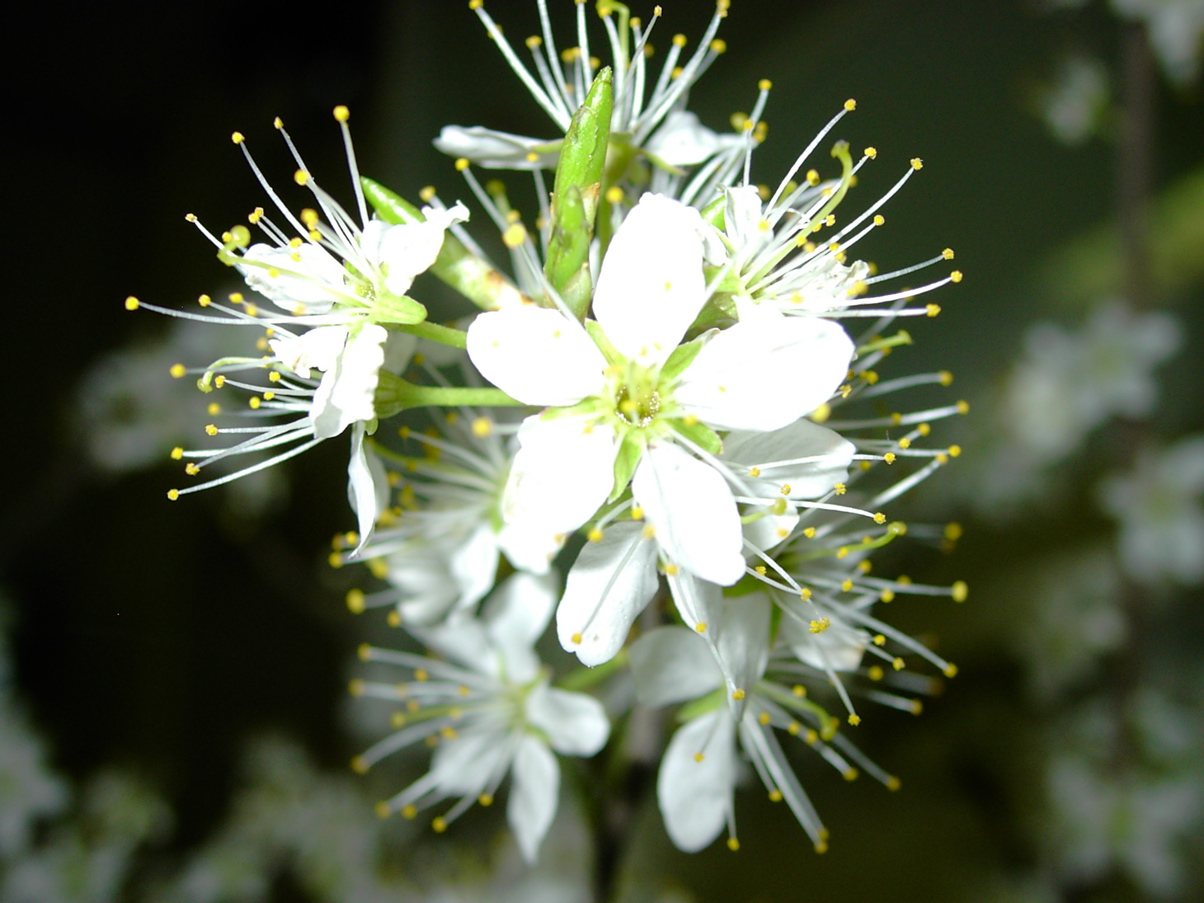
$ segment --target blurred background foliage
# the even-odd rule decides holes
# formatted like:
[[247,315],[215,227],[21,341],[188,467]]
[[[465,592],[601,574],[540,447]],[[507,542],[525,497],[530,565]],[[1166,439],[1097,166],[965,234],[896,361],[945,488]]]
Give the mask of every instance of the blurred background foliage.
[[[891,204],[867,254],[893,268],[953,246],[966,281],[941,293],[942,315],[915,325],[916,345],[896,353],[896,372],[950,368],[973,413],[955,424],[966,452],[899,515],[962,525],[955,553],[913,545],[902,563],[917,580],[970,582],[965,605],[897,603],[890,620],[939,645],[961,673],[918,719],[887,711],[858,728],[861,746],[904,782],[898,794],[840,778],[803,757],[798,770],[833,833],[830,853],[816,857],[788,813],[751,788],[738,800],[742,848],[685,856],[670,848],[653,805],[642,816],[624,872],[628,900],[777,900],[1106,901],[1201,899],[1204,816],[1200,581],[1204,578],[1201,313],[1204,296],[1204,110],[1200,101],[1201,0],[733,2],[722,55],[690,101],[705,123],[719,129],[754,100],[758,78],[772,78],[768,141],[756,151],[754,177],[772,183],[847,96],[859,102],[838,136],[880,152],[856,192],[868,204],[918,155],[925,168]],[[206,337],[120,308],[126,294],[173,306],[232,285],[183,215],[191,211],[216,230],[244,219],[261,192],[227,135],[239,128],[271,174],[293,171],[270,123],[278,114],[328,188],[346,168],[330,108],[349,104],[361,170],[411,197],[430,183],[448,200],[469,195],[429,140],[449,122],[554,136],[465,6],[414,1],[344,4],[315,16],[255,2],[224,10],[185,3],[26,9],[9,33],[6,86],[18,108],[3,150],[10,259],[4,339],[10,370],[0,587],[0,900],[588,900],[589,842],[570,805],[537,873],[525,873],[489,813],[473,813],[440,839],[412,825],[376,822],[370,801],[406,780],[405,768],[355,779],[345,765],[377,730],[344,698],[356,647],[370,627],[348,616],[341,597],[357,577],[326,566],[329,536],[350,524],[335,448],[322,448],[264,476],[169,505],[163,495],[177,472],[166,451],[205,422],[204,400],[166,375],[172,362],[207,360]],[[701,34],[712,5],[670,0],[656,35]],[[512,38],[538,30],[534,2],[491,2]]]

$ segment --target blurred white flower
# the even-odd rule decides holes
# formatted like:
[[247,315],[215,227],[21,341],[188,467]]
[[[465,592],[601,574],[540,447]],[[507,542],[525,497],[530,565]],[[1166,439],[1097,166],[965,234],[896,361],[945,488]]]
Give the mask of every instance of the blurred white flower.
[[1120,529],[1119,546],[1121,561],[1131,578],[1143,584],[1158,584],[1168,579],[1186,584],[1196,584],[1204,579],[1204,509],[1200,498],[1204,491],[1204,436],[1192,436],[1164,449],[1146,448],[1139,452],[1132,473],[1111,475],[1099,487],[1099,501],[1104,510],[1118,521]]
[[409,703],[393,720],[399,730],[357,757],[353,765],[362,772],[387,755],[430,738],[438,743],[429,772],[379,807],[382,814],[397,811],[412,819],[420,809],[450,798],[457,800],[449,812],[434,819],[434,830],[440,831],[475,802],[488,806],[506,775],[512,776],[507,819],[525,859],[532,863],[556,813],[561,770],[554,753],[591,757],[606,743],[610,724],[600,704],[589,696],[552,687],[533,646],[548,624],[557,598],[554,578],[518,573],[501,585],[484,604],[480,620],[461,616],[436,627],[411,628],[412,633],[445,657],[446,661],[366,646],[360,648],[363,660],[402,666],[413,671],[414,680],[404,684],[355,681],[355,694]]

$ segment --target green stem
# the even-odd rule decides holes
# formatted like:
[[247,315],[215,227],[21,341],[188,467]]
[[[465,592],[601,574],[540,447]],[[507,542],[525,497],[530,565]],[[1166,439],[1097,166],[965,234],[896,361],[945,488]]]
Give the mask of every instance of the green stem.
[[461,349],[466,348],[466,332],[426,321],[413,323],[397,327],[401,331],[442,344]]
[[378,418],[387,418],[408,409],[427,406],[442,407],[459,407],[463,406],[482,407],[522,406],[524,404],[494,387],[450,387],[417,385],[386,371],[382,370],[374,401]]

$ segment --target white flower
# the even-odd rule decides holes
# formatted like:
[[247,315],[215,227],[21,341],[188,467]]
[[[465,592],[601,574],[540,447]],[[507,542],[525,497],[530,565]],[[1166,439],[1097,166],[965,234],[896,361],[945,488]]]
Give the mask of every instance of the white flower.
[[1186,584],[1195,584],[1204,579],[1204,509],[1200,502],[1204,489],[1204,436],[1193,436],[1163,450],[1144,449],[1139,455],[1132,474],[1110,476],[1100,487],[1099,496],[1103,509],[1120,522],[1120,558],[1129,576],[1142,583],[1156,584],[1168,578]]
[[[742,518],[744,549],[767,550],[787,539],[797,522],[796,501],[820,497],[845,480],[855,447],[830,430],[803,419],[769,434],[734,430],[724,438],[724,451],[717,459],[739,477],[742,487],[736,500],[754,512]],[[564,647],[574,649],[582,663],[592,666],[611,659],[621,648],[635,619],[659,587],[654,569],[659,551],[658,544],[639,523],[622,522],[611,525],[584,548],[569,572],[565,594],[557,613],[558,634]],[[722,634],[722,627],[706,601],[718,597],[719,587],[696,580],[687,572],[671,566],[668,571],[675,604],[686,625],[702,630],[708,641]],[[712,647],[734,691],[740,684],[735,675],[739,669],[729,663],[717,645]]]
[[[684,36],[674,37],[658,75],[651,73],[644,48],[660,10],[645,29],[622,5],[598,7],[599,14],[606,20],[614,82],[614,101],[610,127],[612,147],[633,160],[642,156],[656,165],[652,190],[665,191],[681,176],[679,167],[694,166],[718,156],[738,158],[744,143],[740,134],[720,135],[702,125],[694,114],[683,110],[689,91],[723,49],[723,43],[713,40],[725,13],[720,5],[695,51],[683,63]],[[534,72],[525,65],[479,1],[471,5],[519,79],[552,120],[559,134],[564,134],[597,72],[588,42],[559,53],[551,29],[546,0],[539,0],[543,36],[527,41],[535,56]],[[446,126],[434,145],[443,152],[489,168],[526,169],[554,168],[561,142],[535,139],[479,127]],[[585,4],[577,4],[579,41],[588,41]]]
[[[231,434],[251,436],[223,449],[175,449],[172,457],[191,460],[185,471],[193,476],[214,463],[235,456],[287,448],[242,469],[208,481],[168,492],[169,499],[217,486],[291,458],[325,440],[344,433],[351,426],[351,448],[348,467],[348,497],[357,519],[360,546],[369,540],[376,521],[387,502],[388,488],[383,468],[364,444],[376,418],[374,397],[384,365],[404,366],[416,344],[413,335],[391,333],[378,324],[364,323],[349,328],[344,326],[318,327],[296,335],[281,327],[269,344],[275,356],[266,360],[236,359],[207,372],[200,383],[211,390],[228,385],[258,393],[252,396],[251,407],[254,414],[271,419],[292,416],[287,422],[251,427],[205,427],[209,435]],[[261,372],[268,367],[268,386],[233,381],[227,374],[243,369]],[[321,371],[321,379],[313,379],[313,370]]]
[[507,772],[512,777],[507,819],[525,858],[532,863],[555,814],[559,785],[559,766],[555,755],[592,756],[602,748],[609,734],[609,723],[601,705],[589,696],[552,687],[533,647],[549,621],[557,595],[552,578],[517,573],[500,586],[486,603],[480,620],[458,617],[438,627],[411,630],[447,661],[362,646],[361,658],[411,668],[414,680],[408,684],[356,682],[353,691],[378,698],[410,701],[394,722],[401,729],[355,759],[356,769],[365,770],[386,755],[430,737],[440,740],[428,773],[381,806],[382,812],[398,811],[411,818],[422,808],[448,798],[458,800],[449,812],[433,821],[439,831],[475,802],[489,804]]
[[[622,493],[631,474],[633,496],[669,560],[715,582],[729,585],[743,574],[742,540],[736,502],[721,470],[693,455],[716,429],[775,430],[787,426],[828,399],[844,377],[853,345],[839,325],[819,319],[793,320],[780,324],[740,323],[678,349],[686,331],[707,299],[698,214],[674,200],[646,194],[617,231],[601,267],[593,304],[597,323],[586,324],[590,332],[559,311],[528,307],[482,314],[469,329],[468,352],[482,374],[516,399],[552,409],[525,421],[504,504],[504,516],[514,523],[533,522],[564,533],[577,528],[593,516],[603,502]],[[699,423],[709,430],[691,432]]]
[[[735,718],[714,691],[724,688],[724,678],[705,643],[691,631],[677,627],[661,627],[636,640],[630,651],[637,693],[643,705],[664,706],[709,696],[711,700],[675,733],[662,759],[657,786],[657,797],[668,834],[676,846],[687,852],[702,850],[727,827],[730,847],[737,848],[733,794],[738,774],[737,741],[774,799],[784,799],[819,850],[826,848],[826,832],[771,730],[776,726],[796,735],[801,731],[795,716],[802,707],[787,688],[761,682],[768,660],[770,605],[765,595],[755,593],[732,601],[729,628],[730,641],[760,651],[750,659],[747,704]],[[825,747],[828,754],[843,762],[833,750]]]

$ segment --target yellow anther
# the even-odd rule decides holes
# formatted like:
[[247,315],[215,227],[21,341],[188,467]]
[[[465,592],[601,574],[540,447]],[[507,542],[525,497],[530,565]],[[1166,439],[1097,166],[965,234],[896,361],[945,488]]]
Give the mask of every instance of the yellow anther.
[[844,104],[844,109],[850,112],[856,109],[856,100],[851,98],[846,100]]
[[848,714],[848,723],[852,726],[858,726],[861,722],[860,716],[854,713]]
[[298,169],[294,174],[294,180],[297,185],[302,186],[306,185],[310,178],[309,173],[302,169]]
[[809,601],[812,596],[812,590],[808,587],[802,587],[800,590],[799,596],[802,601]]
[[762,91],[768,91],[772,89],[772,82],[768,79],[761,79],[758,83],[758,89]]
[[769,725],[771,720],[770,716],[768,712],[761,712],[758,717],[758,722],[762,725]]
[[962,450],[960,446],[955,444],[950,446],[947,450],[948,455],[955,458],[960,456]]
[[473,435],[479,438],[485,438],[491,435],[493,431],[493,424],[490,418],[482,416],[477,418],[472,422],[471,429]]
[[746,695],[745,690],[741,688],[738,688],[732,692],[732,699],[739,701],[744,699]]
[[446,831],[447,827],[447,823],[445,818],[441,816],[437,816],[431,821],[432,829],[437,833],[442,833]]
[[778,802],[782,801],[783,797],[781,791],[775,788],[769,792],[768,797],[771,802]]
[[273,123],[274,128],[278,130],[283,130],[283,120],[278,116],[274,118]]
[[945,248],[942,252],[942,257],[946,260],[952,260],[955,256],[954,251],[950,248]]
[[872,665],[867,670],[867,676],[873,681],[881,681],[884,676],[884,672],[880,665]]
[[751,477],[759,477],[761,473],[760,467],[753,466],[748,469],[748,475]]
[[125,300],[124,305],[126,310],[131,311],[138,309],[140,302],[135,296],[128,296]]
[[200,471],[200,466],[192,462],[191,462],[186,465],[185,472],[189,475],[197,475]]
[[780,494],[784,496],[788,496],[792,490],[790,484],[782,484],[779,490]]
[[917,426],[917,430],[922,437],[926,437],[930,434],[931,428],[930,424],[925,422],[926,423],[921,423]]
[[959,270],[955,270],[950,273],[950,280],[954,283],[960,283],[963,279],[963,272]]
[[236,144],[242,144],[245,139],[241,132],[236,131],[232,133],[231,138],[232,142]]
[[803,534],[806,538],[811,539],[815,537],[816,533],[816,529],[813,527],[808,527],[803,530]]
[[634,505],[631,509],[631,515],[632,519],[637,521],[642,520],[644,516],[644,512],[642,507],[638,505]]
[[583,639],[581,632],[574,632],[571,637],[571,642],[576,645],[580,644]]
[[897,657],[892,660],[892,666],[894,670],[899,671],[904,669],[905,663],[901,657]]
[[698,622],[694,628],[697,633],[701,634],[706,632],[707,628],[706,622]]
[[859,771],[855,768],[849,766],[842,774],[845,780],[850,782],[856,780],[859,776]]
[[740,846],[739,842],[737,838],[733,836],[727,839],[727,845],[730,851],[734,852],[739,850]]
[[958,414],[967,414],[970,409],[969,403],[964,400],[959,400],[956,404],[956,409]]
[[361,614],[365,609],[365,597],[363,592],[358,589],[352,589],[348,591],[346,598],[346,604],[350,612],[354,614]]
[[830,619],[826,617],[810,621],[809,629],[812,634],[819,634],[825,631],[830,625]]
[[812,186],[818,185],[820,181],[820,176],[817,170],[811,169],[806,173],[805,178],[808,183]]
[[254,410],[258,410],[261,405],[261,399],[257,396],[253,396],[248,400],[248,404],[250,408]]
[[963,528],[958,522],[951,522],[945,526],[943,533],[945,539],[951,542],[955,542],[963,536]]
[[509,248],[514,249],[522,246],[526,240],[527,236],[527,231],[521,222],[516,222],[505,230],[502,234],[503,243]]
[[605,200],[612,205],[618,205],[624,200],[624,191],[618,186],[611,186],[605,191]]
[[901,785],[899,778],[892,776],[888,776],[885,782],[887,789],[891,791],[897,791]]
[[863,152],[864,156],[870,159],[875,159],[877,155],[877,151],[875,147],[871,146],[865,148]]
[[218,434],[218,429],[216,425],[212,424],[207,424],[204,429],[207,435],[214,436]]
[[881,215],[875,215],[873,219],[874,226],[883,226],[885,221],[884,217]]
[[821,424],[830,418],[831,408],[829,404],[825,403],[819,406],[809,417],[813,422]]
[[180,492],[176,489],[170,489],[167,493],[167,497],[172,501],[178,500]]
[[705,757],[702,752],[696,752],[693,757],[695,761],[699,763],[703,761]]
[[602,541],[603,537],[603,531],[595,527],[589,530],[587,534],[587,539],[591,542],[597,543]]
[[[894,463],[896,460],[896,456],[894,452],[889,452],[884,455],[884,462],[889,465]],[[882,521],[877,521],[880,523]]]
[[880,602],[889,603],[893,601],[895,597],[895,592],[889,588],[884,588],[880,594]]
[[673,563],[665,564],[664,571],[665,575],[670,577],[678,575],[680,573],[680,569],[678,565]]
[[233,304],[238,305],[244,303],[245,297],[241,292],[233,292],[228,295],[228,300]]
[[198,302],[199,306],[204,307],[208,307],[211,303],[211,297],[207,294],[201,294],[198,298]]
[[838,483],[834,485],[834,489],[837,495],[843,495],[847,492],[847,488],[846,484],[842,483]]
[[922,159],[917,157],[912,159],[910,163],[913,169],[917,171],[921,169],[923,165]]
[[910,701],[909,709],[910,713],[917,716],[922,714],[923,708],[922,701],[915,699]]
[[875,523],[880,525],[886,522],[886,517],[884,513],[880,512],[875,512],[872,519],[873,519]]
[[361,756],[357,756],[352,759],[350,764],[353,771],[359,774],[363,774],[367,772],[370,766],[368,762]]
[[716,38],[711,41],[709,45],[709,49],[716,54],[721,54],[726,52],[727,46],[724,40]]
[[763,565],[758,565],[754,567],[754,571],[759,575],[764,577],[767,572],[767,568]]
[[881,647],[885,645],[886,639],[883,634],[877,634],[871,639],[875,646]]
[[182,363],[177,363],[172,365],[169,371],[170,375],[174,378],[180,378],[184,376],[186,372],[186,368]]
[[418,810],[413,804],[408,804],[402,808],[401,813],[405,819],[412,819],[416,817]]
[[946,677],[952,679],[958,674],[958,667],[952,663],[948,663],[943,669],[943,672]]
[[941,310],[940,306],[934,303],[929,303],[925,305],[926,315],[931,318],[938,316],[940,314]]
[[470,10],[475,10],[479,9],[483,7],[483,0],[470,0],[469,5]]
[[655,536],[655,528],[650,524],[646,524],[643,529],[641,534],[644,539],[652,540]]
[[466,158],[459,158],[455,161],[454,165],[457,171],[463,171],[470,167],[470,161]]

